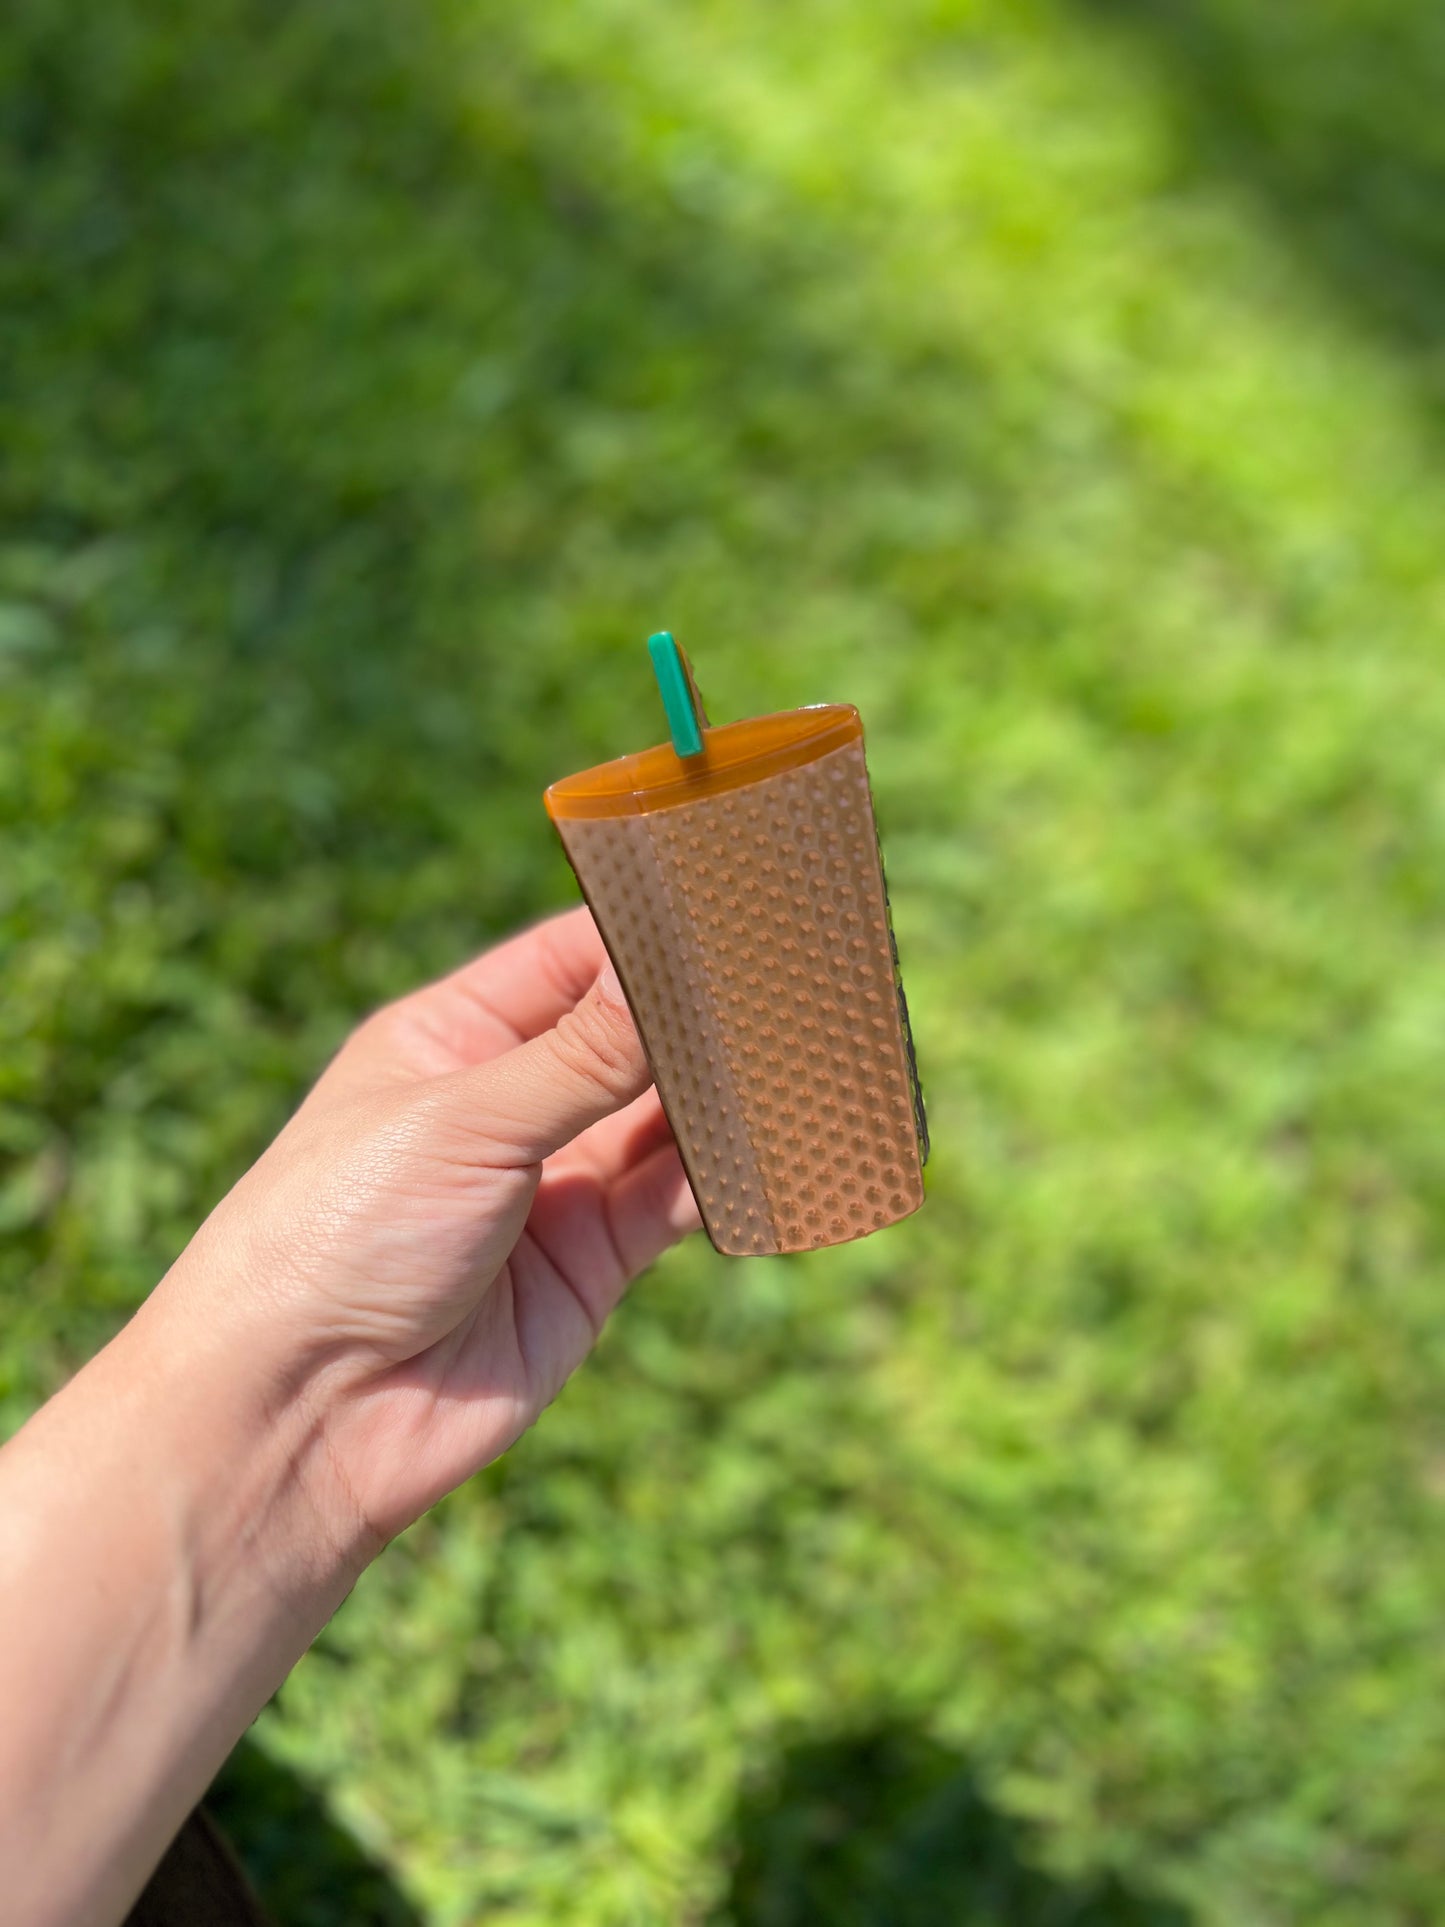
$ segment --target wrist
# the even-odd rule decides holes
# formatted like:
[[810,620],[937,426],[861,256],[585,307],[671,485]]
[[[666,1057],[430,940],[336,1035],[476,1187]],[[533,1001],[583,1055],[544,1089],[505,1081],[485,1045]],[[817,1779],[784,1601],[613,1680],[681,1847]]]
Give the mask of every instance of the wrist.
[[8,1581],[0,1665],[0,1866],[28,1870],[14,1901],[17,1919],[118,1918],[223,1759],[345,1596],[366,1558],[365,1537],[332,1499],[319,1465],[325,1454],[303,1402],[271,1400],[256,1377],[169,1304],[154,1300],[0,1453],[0,1559]]
[[218,1296],[175,1289],[187,1283],[184,1260],[94,1363],[132,1410],[134,1423],[161,1428],[160,1458],[174,1470],[174,1519],[196,1581],[218,1604],[264,1585],[273,1601],[288,1606],[303,1620],[330,1614],[384,1543],[362,1512],[328,1436],[319,1376],[272,1360],[248,1331],[231,1329],[228,1320],[197,1315]]

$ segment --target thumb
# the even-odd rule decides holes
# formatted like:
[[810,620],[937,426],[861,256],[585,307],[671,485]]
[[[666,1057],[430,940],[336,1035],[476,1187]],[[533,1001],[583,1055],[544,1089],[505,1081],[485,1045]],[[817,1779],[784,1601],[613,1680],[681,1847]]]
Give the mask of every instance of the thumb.
[[466,1103],[493,1144],[507,1153],[506,1163],[537,1164],[588,1127],[634,1100],[653,1079],[614,967],[609,960],[584,998],[551,1029],[467,1074]]

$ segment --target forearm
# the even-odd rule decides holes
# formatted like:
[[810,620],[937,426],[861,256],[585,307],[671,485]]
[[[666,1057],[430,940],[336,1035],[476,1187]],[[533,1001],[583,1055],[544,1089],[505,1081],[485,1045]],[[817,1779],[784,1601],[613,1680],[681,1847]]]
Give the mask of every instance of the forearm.
[[260,1399],[238,1358],[168,1313],[163,1298],[149,1307],[0,1452],[0,1878],[9,1918],[30,1923],[117,1922],[224,1757],[347,1592],[368,1551],[315,1502],[315,1483],[324,1478],[322,1441],[300,1397]]
[[177,1267],[123,1333],[0,1452],[0,1914],[27,1927],[107,1927],[120,1920],[196,1797],[383,1541],[502,1451],[538,1414],[585,1355],[628,1280],[698,1219],[657,1099],[644,1100],[649,1066],[591,920],[578,912],[529,933],[363,1025],[268,1152],[206,1221]]

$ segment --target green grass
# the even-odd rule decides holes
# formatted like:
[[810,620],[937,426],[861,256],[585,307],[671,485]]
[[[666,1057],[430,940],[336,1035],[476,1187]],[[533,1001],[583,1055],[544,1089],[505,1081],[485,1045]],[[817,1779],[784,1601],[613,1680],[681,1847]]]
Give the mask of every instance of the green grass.
[[225,1794],[236,1830],[284,1920],[627,1924],[1411,1923],[1445,1909],[1445,1312],[1445,577],[1444,27],[1427,0],[1260,7],[1247,0],[807,0],[796,6],[281,0],[11,0],[0,28],[0,1150],[0,1402],[15,1423],[142,1295],[360,1011],[574,893],[538,800],[547,780],[662,733],[641,643],[665,623],[690,647],[714,718],[838,697],[863,708],[934,1144],[929,1207],[906,1227],[833,1255],[731,1264],[691,1248],[656,1268],[537,1433],[388,1552],[263,1718]]

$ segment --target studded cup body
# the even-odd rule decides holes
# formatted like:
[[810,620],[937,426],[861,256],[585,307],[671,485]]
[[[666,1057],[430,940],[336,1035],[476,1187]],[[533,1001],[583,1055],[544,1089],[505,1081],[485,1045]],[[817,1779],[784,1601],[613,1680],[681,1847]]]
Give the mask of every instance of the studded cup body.
[[742,1255],[804,1250],[862,1236],[916,1210],[923,1200],[920,1125],[861,733],[789,767],[663,805],[574,818],[553,811],[564,845],[622,979],[708,1233],[719,1251]]

